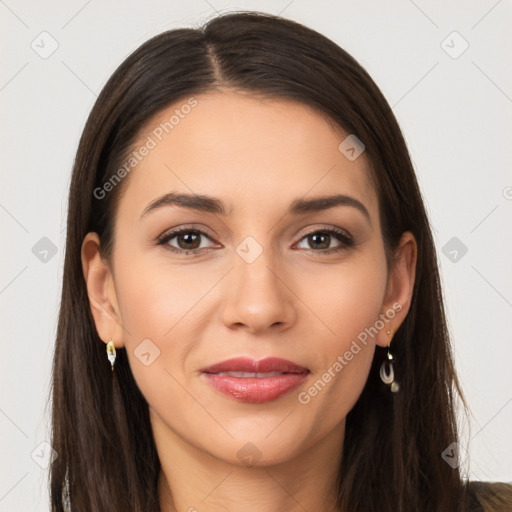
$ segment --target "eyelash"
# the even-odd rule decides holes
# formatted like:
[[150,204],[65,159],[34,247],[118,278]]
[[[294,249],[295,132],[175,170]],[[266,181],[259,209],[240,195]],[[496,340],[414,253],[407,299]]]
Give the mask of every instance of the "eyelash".
[[[307,233],[301,238],[299,242],[308,237],[317,234],[326,234],[333,235],[341,244],[335,248],[315,250],[310,248],[310,250],[318,254],[329,254],[339,252],[353,246],[355,242],[343,231],[332,228],[318,229]],[[157,239],[158,245],[164,245],[177,236],[184,233],[197,233],[211,239],[207,233],[197,228],[189,228],[185,227],[162,235]],[[196,254],[206,248],[187,250],[177,248],[169,245],[165,248],[174,252],[187,255],[190,254]]]

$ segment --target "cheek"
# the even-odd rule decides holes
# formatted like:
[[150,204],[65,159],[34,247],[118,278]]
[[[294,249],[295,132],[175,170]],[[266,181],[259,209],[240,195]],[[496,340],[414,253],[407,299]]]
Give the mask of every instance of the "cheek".
[[[180,382],[184,382],[184,369],[191,353],[198,350],[199,341],[204,337],[204,329],[215,315],[210,301],[216,292],[215,288],[226,269],[202,263],[195,264],[171,262],[165,256],[165,249],[153,248],[152,255],[133,249],[118,252],[116,263],[116,292],[124,330],[124,342],[131,369],[136,383],[148,402],[156,408],[167,400],[179,401],[178,397],[187,398],[180,390]],[[119,254],[131,254],[131,258],[124,258]]]
[[371,259],[361,259],[345,267],[340,266],[339,271],[321,279],[310,279],[316,282],[315,293],[308,296],[309,304],[315,304],[315,311],[325,327],[317,331],[325,333],[317,338],[317,352],[315,370],[308,388],[303,389],[299,401],[303,404],[311,403],[313,407],[326,410],[332,422],[337,422],[346,415],[358,399],[367,380],[375,348],[374,336],[376,323],[382,311],[382,302],[385,292],[387,277],[385,260]]
[[142,255],[131,259],[124,264],[120,262],[116,277],[119,284],[116,289],[120,311],[126,328],[136,339],[127,340],[133,343],[142,336],[162,340],[171,336],[172,329],[187,316],[205,293],[216,281],[210,272],[209,277],[201,272],[200,265],[169,265],[163,258],[159,262]]
[[306,302],[310,310],[317,318],[319,325],[324,324],[324,340],[330,340],[329,345],[336,347],[336,342],[343,343],[354,338],[362,331],[375,323],[381,311],[386,285],[387,277],[385,261],[378,259],[358,259],[354,258],[353,263],[341,264],[333,271],[318,270],[314,273],[309,272],[306,278],[302,280],[301,296],[306,298]]

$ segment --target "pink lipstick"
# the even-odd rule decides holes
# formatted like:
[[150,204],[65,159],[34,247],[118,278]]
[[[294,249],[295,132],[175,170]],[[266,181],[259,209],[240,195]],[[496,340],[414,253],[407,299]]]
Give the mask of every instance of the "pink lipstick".
[[273,357],[269,357],[258,361],[247,358],[236,358],[227,360],[202,369],[201,370],[214,389],[239,401],[250,403],[264,403],[277,399],[295,388],[307,378],[310,370],[287,360]]

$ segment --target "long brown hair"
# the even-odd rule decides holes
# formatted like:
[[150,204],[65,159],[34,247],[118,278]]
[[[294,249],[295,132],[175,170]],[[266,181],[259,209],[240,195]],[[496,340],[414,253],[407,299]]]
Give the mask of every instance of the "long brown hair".
[[100,234],[102,255],[108,262],[112,254],[116,208],[124,182],[100,200],[94,192],[106,182],[123,163],[141,127],[155,114],[172,103],[217,88],[228,88],[293,100],[311,106],[364,143],[378,197],[385,248],[390,259],[403,231],[412,231],[418,243],[417,270],[411,308],[393,340],[396,375],[402,389],[395,395],[377,377],[385,352],[377,347],[366,386],[347,418],[342,464],[339,470],[338,503],[341,510],[373,512],[466,511],[466,488],[458,467],[448,464],[440,454],[458,439],[455,411],[459,399],[465,404],[454,369],[433,238],[415,174],[402,133],[387,101],[366,71],[350,55],[326,37],[295,22],[267,14],[242,12],[218,16],[198,29],[173,29],[150,39],[129,56],[106,83],[89,116],[78,147],[70,186],[63,284],[52,378],[52,445],[59,455],[51,464],[50,479],[52,512],[159,511],[157,488],[160,464],[152,433],[147,403],[135,383],[124,349],[118,350],[115,372],[111,372],[104,346],[94,326],[81,265],[81,244],[88,231]]

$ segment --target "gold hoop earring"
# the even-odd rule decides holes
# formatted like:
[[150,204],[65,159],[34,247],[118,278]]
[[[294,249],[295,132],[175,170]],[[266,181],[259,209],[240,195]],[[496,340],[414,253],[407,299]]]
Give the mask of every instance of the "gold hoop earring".
[[[390,343],[388,346],[387,359],[382,364],[380,368],[380,377],[382,381],[386,384],[390,384],[391,386],[390,388],[392,393],[395,393],[399,391],[399,385],[394,379],[393,357],[390,352]],[[389,329],[385,334],[391,335],[392,332]]]
[[107,344],[106,348],[108,360],[110,361],[112,371],[114,371],[114,365],[116,358],[116,351],[115,346],[111,338],[110,340]]

